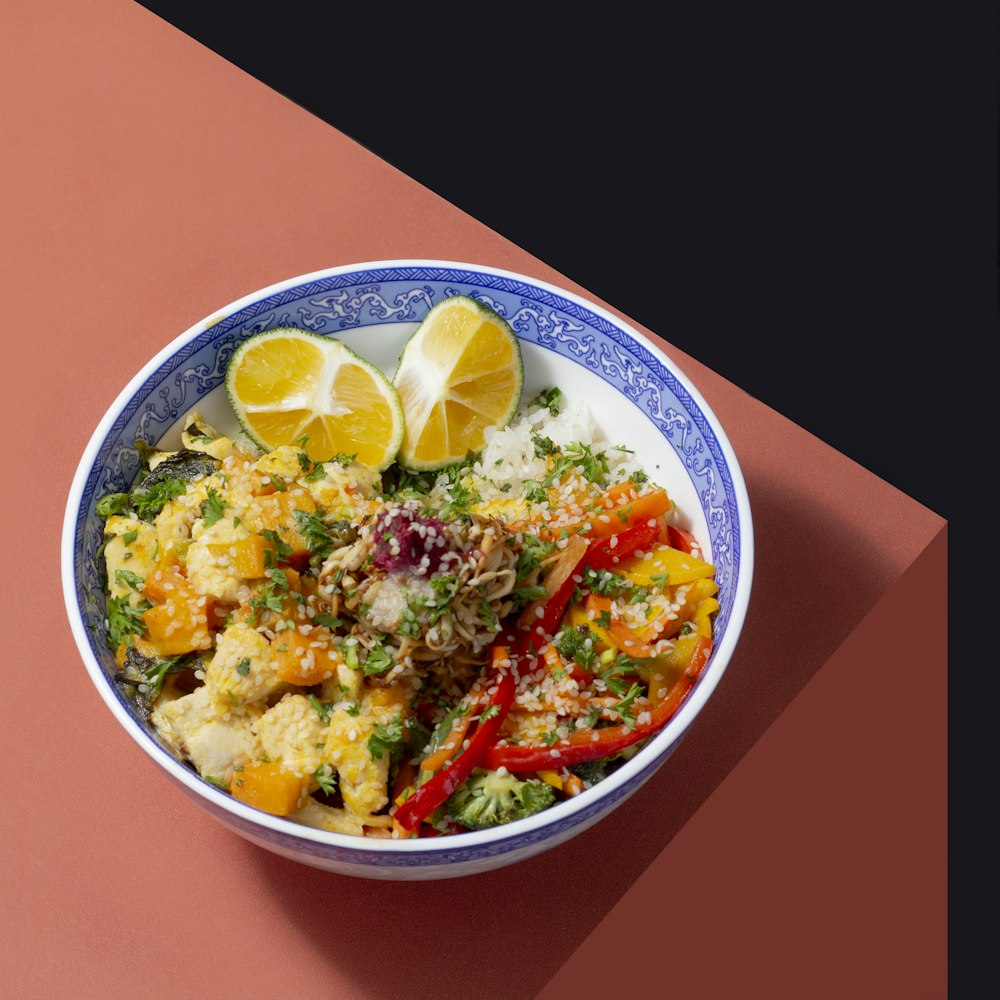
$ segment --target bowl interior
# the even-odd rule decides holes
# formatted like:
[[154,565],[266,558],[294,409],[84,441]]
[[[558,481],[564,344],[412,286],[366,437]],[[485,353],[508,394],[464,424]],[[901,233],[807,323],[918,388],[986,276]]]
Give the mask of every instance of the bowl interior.
[[160,742],[111,679],[115,663],[102,633],[105,613],[98,553],[104,535],[94,505],[104,494],[127,490],[141,465],[135,439],[176,448],[184,414],[196,406],[223,433],[237,430],[223,386],[226,366],[236,346],[251,334],[280,325],[295,325],[338,338],[391,375],[406,340],[433,304],[450,295],[463,294],[482,300],[507,319],[521,341],[525,368],[524,401],[546,387],[557,384],[569,398],[585,398],[605,439],[634,450],[653,479],[665,485],[680,509],[679,525],[692,530],[717,570],[720,608],[715,625],[716,656],[729,631],[739,632],[749,584],[749,566],[741,540],[741,517],[746,522],[742,481],[728,445],[696,391],[640,336],[629,332],[609,314],[553,287],[501,271],[430,263],[426,265],[341,268],[277,285],[194,327],[169,347],[132,382],[109,412],[81,465],[82,488],[78,508],[67,513],[73,520],[72,560],[75,597],[91,649],[120,705],[156,742]]

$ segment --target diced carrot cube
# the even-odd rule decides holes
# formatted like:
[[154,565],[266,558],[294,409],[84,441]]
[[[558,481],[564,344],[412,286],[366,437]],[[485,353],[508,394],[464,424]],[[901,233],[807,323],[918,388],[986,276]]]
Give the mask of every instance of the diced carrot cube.
[[212,637],[206,621],[205,609],[187,602],[170,602],[153,607],[143,613],[144,622],[151,641],[159,655],[167,657],[212,647]]
[[409,700],[406,690],[399,684],[386,687],[370,687],[367,695],[369,704],[376,708],[389,709],[397,708],[405,713],[409,704]]
[[260,534],[238,540],[234,545],[235,553],[232,564],[234,571],[243,579],[255,579],[264,576],[266,568],[265,559],[265,552],[270,545]]
[[291,549],[291,558],[309,554],[310,548],[308,543],[298,529],[295,512],[297,510],[313,514],[317,508],[310,494],[304,492],[292,496],[286,492],[254,497],[247,509],[246,520],[257,532],[274,531]]
[[258,761],[244,766],[243,770],[234,772],[230,790],[233,797],[239,801],[273,815],[286,816],[295,811],[306,786],[306,779],[283,769],[279,763]]
[[331,642],[331,635],[328,629],[319,626],[303,636],[297,628],[285,629],[277,633],[271,647],[274,654],[274,661],[278,675],[288,683],[305,686],[317,684],[335,674],[340,660],[339,654]]
[[186,600],[193,596],[193,591],[187,578],[181,573],[176,565],[159,565],[145,578],[142,595],[155,604],[163,604],[170,600],[178,599]]

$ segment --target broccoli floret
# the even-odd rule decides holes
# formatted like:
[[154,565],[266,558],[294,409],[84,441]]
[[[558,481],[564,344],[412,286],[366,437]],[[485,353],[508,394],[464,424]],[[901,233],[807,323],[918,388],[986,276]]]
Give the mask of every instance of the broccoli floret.
[[595,653],[594,642],[595,636],[587,625],[582,625],[577,627],[567,627],[562,629],[555,638],[555,644],[560,653],[565,657],[573,660],[586,669],[594,659]]
[[591,787],[607,777],[608,771],[609,758],[602,759],[571,766],[569,770],[583,781],[586,787]]
[[488,828],[525,818],[539,812],[553,804],[556,796],[552,787],[539,781],[522,781],[511,775],[501,775],[494,771],[476,769],[470,776],[451,796],[447,803],[447,810],[455,821],[469,829],[476,830]]
[[589,788],[606,778],[623,764],[634,756],[649,740],[643,740],[607,757],[592,761],[570,766],[569,770],[583,781],[586,787]]

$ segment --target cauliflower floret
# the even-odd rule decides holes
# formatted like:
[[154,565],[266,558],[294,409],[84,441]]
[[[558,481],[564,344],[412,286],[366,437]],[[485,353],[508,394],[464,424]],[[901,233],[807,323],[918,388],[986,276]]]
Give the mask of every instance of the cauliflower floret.
[[360,816],[367,816],[377,812],[388,803],[387,789],[389,762],[389,754],[383,753],[377,760],[373,757],[367,741],[375,731],[376,720],[367,712],[352,717],[345,709],[335,709],[331,715],[322,762],[329,763],[337,771],[340,790],[346,807]]
[[[131,604],[136,604],[140,594],[124,574],[134,574],[144,580],[153,569],[153,554],[156,542],[156,534],[152,525],[132,515],[113,515],[107,519],[104,530],[107,540],[104,552],[110,597],[115,598],[129,594]],[[118,570],[124,571],[120,576]]]
[[203,777],[210,778],[227,787],[231,783],[234,767],[243,767],[258,755],[256,738],[250,727],[261,711],[252,706],[239,711],[231,709],[225,716],[220,716],[209,688],[202,686],[190,694],[158,706],[151,714],[151,720],[161,735],[182,754],[186,754]]
[[262,715],[253,726],[262,751],[269,758],[302,775],[311,775],[321,767],[325,738],[325,726],[317,711],[305,696],[297,694],[289,694]]
[[218,637],[214,656],[206,669],[205,684],[217,706],[247,705],[261,702],[286,686],[278,674],[272,658],[269,641],[254,628],[244,621],[229,626]]

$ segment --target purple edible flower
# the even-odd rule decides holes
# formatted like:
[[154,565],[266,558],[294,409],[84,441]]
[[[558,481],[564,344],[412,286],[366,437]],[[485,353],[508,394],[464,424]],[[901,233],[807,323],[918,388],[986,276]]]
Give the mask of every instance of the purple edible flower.
[[421,516],[416,508],[405,505],[399,505],[381,511],[375,519],[373,565],[386,573],[415,572],[419,574],[433,575],[440,572],[446,556],[450,555],[448,524],[440,519]]

